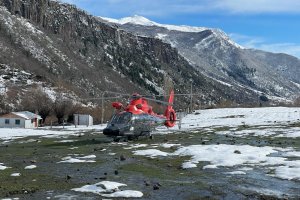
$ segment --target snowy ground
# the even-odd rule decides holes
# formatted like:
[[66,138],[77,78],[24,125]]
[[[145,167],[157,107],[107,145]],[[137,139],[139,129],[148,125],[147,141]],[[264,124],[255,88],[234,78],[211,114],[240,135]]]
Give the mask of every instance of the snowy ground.
[[[196,130],[200,128],[211,128],[228,126],[232,128],[229,134],[231,133],[243,136],[243,135],[251,133],[267,136],[275,132],[280,132],[280,130],[287,133],[288,137],[300,137],[300,127],[288,129],[284,126],[293,122],[300,122],[300,108],[272,107],[270,108],[244,108],[212,109],[195,111],[194,114],[190,114],[184,117],[181,124],[181,130],[184,131]],[[46,127],[38,129],[0,128],[0,139],[5,140],[20,138],[30,136],[54,136],[70,135],[84,132],[85,131],[100,131],[104,129],[106,125],[85,126],[60,126]],[[271,129],[265,129],[261,131],[253,130],[248,130],[244,132],[235,132],[236,128],[240,126],[260,126],[257,128],[263,128],[271,126]],[[179,130],[178,126],[177,124],[174,128],[168,129],[164,127],[158,127],[156,133],[162,134],[163,133],[171,133]],[[221,135],[227,132],[220,132]]]
[[[220,144],[218,145],[192,145],[178,148],[174,153],[168,153],[155,149],[138,150],[134,151],[134,155],[143,155],[152,158],[160,156],[190,156],[191,160],[185,161],[182,165],[182,169],[195,168],[199,162],[209,162],[209,164],[202,167],[204,169],[208,169],[222,167],[226,167],[230,170],[230,167],[247,167],[246,170],[242,168],[237,171],[229,172],[233,174],[237,173],[242,174],[247,174],[244,171],[248,171],[254,167],[257,167],[276,170],[272,176],[289,180],[300,180],[300,160],[288,160],[289,155],[296,158],[300,159],[300,151],[295,151],[291,148],[274,148],[266,146],[262,147],[258,147],[247,145],[230,145]],[[274,154],[277,156],[270,156]]]
[[85,192],[83,193],[89,192],[93,193],[98,194],[104,197],[116,197],[131,198],[135,198],[142,197],[143,195],[143,193],[139,191],[129,190],[120,190],[119,187],[123,187],[128,185],[116,182],[107,181],[103,181],[92,185],[86,185],[80,188],[75,188],[71,190],[79,192]]
[[[245,108],[200,110],[183,117],[180,131],[178,125],[170,129],[161,126],[155,131],[153,141],[141,137],[138,141],[117,143],[108,141],[100,132],[105,126],[53,128],[48,127],[34,130],[26,129],[0,129],[0,182],[5,182],[7,186],[0,188],[0,198],[26,198],[30,190],[34,198],[45,199],[98,199],[99,195],[106,198],[175,199],[211,198],[218,199],[242,199],[273,198],[300,199],[300,108],[278,108]],[[25,186],[27,193],[22,192]],[[19,187],[20,191],[13,193]]]
[[[300,108],[274,107],[270,107],[266,108],[234,108],[216,109],[200,110],[196,111],[192,114],[185,116],[182,120],[181,126],[181,130],[190,130],[202,128],[206,128],[223,127],[225,126],[235,128],[241,126],[258,126],[263,127],[267,126],[277,127],[281,127],[284,125],[289,124],[293,122],[300,122]],[[169,130],[169,131],[173,131],[179,128],[177,124],[174,128]],[[158,131],[166,130],[163,126]]]
[[[247,138],[247,136],[270,137],[288,138],[290,137],[300,141],[300,126],[296,127],[288,127],[292,123],[300,123],[300,108],[273,107],[271,108],[246,108],[222,109],[200,110],[186,116],[182,119],[181,130],[186,131],[198,130],[199,128],[203,128],[209,132],[217,134]],[[245,165],[250,166],[267,166],[271,169],[275,170],[274,176],[285,179],[292,180],[290,179],[300,180],[300,147],[296,148],[298,151],[291,147],[285,148],[275,148],[268,146],[259,147],[246,145],[225,145],[219,144],[217,145],[202,145],[180,146],[174,153],[168,153],[154,149],[148,149],[133,152],[136,155],[144,155],[149,157],[166,156],[191,156],[192,159],[182,164],[182,168],[188,168],[197,167],[197,163],[201,161],[207,161],[212,164],[203,167],[204,169],[209,168],[215,168],[219,166],[224,166],[228,167]],[[168,129],[162,127],[155,133],[159,134],[163,130],[168,130],[164,133],[171,133],[175,131],[174,129]],[[229,130],[223,131],[215,131],[219,127],[225,127]],[[298,159],[293,161],[288,160],[289,155]],[[242,127],[249,128],[240,130]],[[178,125],[174,128],[178,130]],[[274,157],[269,155],[275,154]]]
[[32,129],[12,128],[0,128],[0,139],[6,141],[23,138],[30,136],[34,136],[55,137],[75,135],[87,131],[99,131],[103,130],[106,126],[107,125],[96,125],[92,126],[80,126],[74,127],[76,126],[68,126],[62,127],[64,126],[49,127],[45,127],[36,129]]

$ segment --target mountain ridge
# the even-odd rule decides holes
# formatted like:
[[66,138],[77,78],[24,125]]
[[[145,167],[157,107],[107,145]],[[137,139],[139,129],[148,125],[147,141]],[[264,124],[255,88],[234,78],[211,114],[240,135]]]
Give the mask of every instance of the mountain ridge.
[[[237,103],[251,102],[258,97],[252,95],[234,91],[218,82],[204,76],[190,65],[171,45],[156,38],[140,37],[103,22],[72,5],[46,0],[0,0],[0,43],[1,49],[0,64],[8,66],[10,70],[19,69],[31,74],[39,79],[34,84],[45,85],[53,89],[62,87],[79,98],[100,98],[103,91],[112,91],[124,93],[138,92],[144,94],[158,94],[162,92],[164,77],[170,77],[175,84],[175,93],[185,93],[190,90],[190,80],[193,80],[194,88],[194,93],[201,94],[195,101],[195,106],[214,104],[226,99]],[[22,89],[14,97],[16,102],[20,102],[26,93],[27,82],[23,81]],[[178,105],[185,107],[189,101],[188,97],[177,97]],[[14,78],[2,80],[4,85],[17,85]],[[13,87],[8,86],[9,91]]]
[[[189,27],[181,30],[181,26],[176,26],[172,30],[172,25],[164,25],[154,22],[142,17],[137,16],[117,20],[107,19],[109,23],[116,23],[122,29],[134,34],[157,38],[167,43],[171,44],[174,48],[178,49],[179,54],[182,56],[199,71],[207,76],[237,87],[246,87],[251,89],[258,94],[265,94],[270,96],[270,98],[277,99],[283,98],[291,100],[299,96],[300,92],[299,84],[300,76],[300,61],[298,58],[285,54],[265,52],[260,50],[250,49],[243,48],[230,39],[228,35],[219,29],[213,29],[201,27]],[[135,20],[140,18],[148,23],[136,23]]]
[[229,38],[225,32],[220,29],[216,28],[201,27],[184,25],[178,25],[162,24],[152,21],[142,16],[138,15],[135,15],[131,17],[125,17],[120,19],[116,19],[105,17],[98,16],[101,18],[109,22],[123,25],[129,23],[129,24],[133,24],[145,26],[156,26],[160,27],[165,28],[171,31],[190,32],[201,32],[206,30],[210,30],[222,37],[226,39],[231,43],[237,47],[240,48],[245,48],[240,45],[229,39]]
[[[112,91],[122,93],[130,93],[137,92],[148,95],[163,94],[164,77],[170,78],[175,83],[175,93],[189,93],[192,79],[193,92],[198,95],[194,100],[195,107],[208,107],[226,101],[238,104],[257,105],[262,94],[254,92],[252,87],[233,87],[226,77],[222,80],[212,76],[204,70],[198,68],[182,55],[177,48],[159,38],[140,36],[101,19],[88,14],[75,6],[48,0],[0,0],[0,66],[6,66],[10,71],[17,70],[31,74],[30,78],[34,80],[32,85],[40,85],[55,92],[57,88],[64,88],[65,92],[78,99],[100,98],[104,91]],[[13,93],[14,103],[21,102],[30,85],[23,79],[17,84],[22,84],[18,92]],[[0,82],[11,90],[17,83],[15,76],[11,76],[9,72],[5,71],[3,77],[13,77],[9,79],[0,79]],[[177,109],[186,108],[189,103],[189,96],[176,98]],[[201,35],[212,34],[209,30]],[[203,59],[206,63],[207,58],[203,55]]]

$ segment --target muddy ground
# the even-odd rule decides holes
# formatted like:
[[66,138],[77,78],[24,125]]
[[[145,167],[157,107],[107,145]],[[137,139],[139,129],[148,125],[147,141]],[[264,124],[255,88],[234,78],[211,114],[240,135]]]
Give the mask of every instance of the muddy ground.
[[[283,138],[248,136],[246,138],[215,134],[218,131],[227,131],[229,127],[219,127],[211,131],[203,129],[175,133],[163,135],[157,134],[153,139],[141,138],[139,140],[120,143],[115,143],[98,132],[88,131],[75,136],[73,135],[60,138],[28,137],[7,142],[0,141],[0,161],[10,168],[0,171],[0,198],[41,199],[106,199],[96,194],[90,193],[81,193],[70,190],[89,184],[94,184],[103,180],[114,181],[127,184],[129,189],[141,191],[144,195],[141,199],[273,199],[300,199],[300,180],[285,180],[270,176],[273,172],[264,168],[257,167],[243,175],[230,175],[225,173],[233,171],[236,167],[220,167],[216,169],[201,169],[207,162],[200,162],[196,168],[182,169],[181,164],[189,158],[185,157],[163,157],[151,158],[133,155],[134,149],[125,149],[133,144],[145,144],[152,145],[166,143],[178,143],[184,146],[195,144],[247,144],[255,146],[290,147],[300,150],[300,140],[293,138]],[[96,155],[95,163],[59,163],[63,158],[75,154],[81,156]],[[37,165],[35,169],[25,170],[24,167],[32,164]],[[173,152],[175,147],[168,149],[160,148],[165,152]],[[20,177],[11,177],[11,173],[21,173]],[[240,130],[253,129],[253,127],[246,127],[241,126]]]

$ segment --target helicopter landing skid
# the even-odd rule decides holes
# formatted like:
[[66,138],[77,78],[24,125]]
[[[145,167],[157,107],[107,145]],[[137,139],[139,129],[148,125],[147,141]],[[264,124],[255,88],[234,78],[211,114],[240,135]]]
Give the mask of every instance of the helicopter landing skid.
[[124,142],[138,140],[139,137],[143,137],[144,139],[144,137],[148,138],[153,139],[153,135],[148,131],[144,132],[143,132],[139,135],[132,135],[116,136],[112,136],[114,142]]

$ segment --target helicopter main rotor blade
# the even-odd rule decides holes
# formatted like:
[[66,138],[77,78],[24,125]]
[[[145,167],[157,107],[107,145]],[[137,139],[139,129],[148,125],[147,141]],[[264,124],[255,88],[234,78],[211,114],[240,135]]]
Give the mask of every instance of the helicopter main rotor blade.
[[168,105],[172,106],[174,105],[167,102],[163,101],[150,98],[145,97],[141,97],[147,100],[156,102],[160,103],[164,105]]

